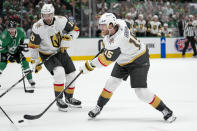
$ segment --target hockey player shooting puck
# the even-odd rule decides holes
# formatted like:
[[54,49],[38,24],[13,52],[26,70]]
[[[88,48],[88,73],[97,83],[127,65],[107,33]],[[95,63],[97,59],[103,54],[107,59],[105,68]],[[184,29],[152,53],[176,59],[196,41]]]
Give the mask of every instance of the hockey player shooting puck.
[[24,122],[24,120],[19,120],[18,123],[20,123]]

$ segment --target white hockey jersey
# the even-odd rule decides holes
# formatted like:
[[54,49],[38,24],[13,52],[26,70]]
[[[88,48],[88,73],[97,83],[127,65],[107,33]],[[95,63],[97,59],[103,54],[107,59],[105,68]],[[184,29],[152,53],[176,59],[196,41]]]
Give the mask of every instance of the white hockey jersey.
[[134,30],[134,20],[130,19],[131,20],[126,19],[124,20],[130,24],[130,30],[133,34]]
[[50,25],[45,24],[42,19],[41,19],[33,25],[32,32],[30,39],[29,46],[33,48],[38,48],[41,53],[46,54],[51,54],[57,52],[57,50],[61,47],[66,47],[70,46],[68,45],[70,40],[75,39],[77,38],[79,34],[79,30],[76,26],[66,32],[66,28],[70,28],[73,26],[75,26],[70,22],[69,22],[67,18],[62,16],[54,16],[54,19],[52,24]]
[[137,19],[135,22],[135,25],[136,31],[142,33],[142,32],[146,32],[146,21],[145,20],[141,20]]
[[161,35],[167,37],[171,37],[172,35],[172,30],[168,28],[166,29],[162,28]]
[[157,22],[151,21],[150,24],[150,32],[153,34],[158,35],[156,34],[161,33],[161,24],[158,20]]
[[136,59],[142,55],[146,52],[146,47],[144,44],[140,43],[138,39],[130,33],[129,29],[126,24],[124,20],[119,19],[118,18],[116,23],[119,25],[119,28],[117,32],[113,35],[112,36],[108,35],[106,35],[103,39],[103,41],[105,45],[105,51],[99,55],[99,56],[92,60],[92,64],[96,66],[97,67],[107,66],[113,62],[115,61],[121,66],[131,63]]

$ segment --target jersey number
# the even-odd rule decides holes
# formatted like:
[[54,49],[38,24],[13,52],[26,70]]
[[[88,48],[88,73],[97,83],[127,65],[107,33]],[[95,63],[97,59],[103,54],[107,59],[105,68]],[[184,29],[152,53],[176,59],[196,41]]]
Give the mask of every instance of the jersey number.
[[104,53],[106,57],[110,59],[111,57],[112,59],[113,52],[108,50],[107,49]]
[[57,33],[52,36],[50,36],[51,40],[52,43],[54,47],[59,47],[61,42],[61,36],[59,31],[58,33]]

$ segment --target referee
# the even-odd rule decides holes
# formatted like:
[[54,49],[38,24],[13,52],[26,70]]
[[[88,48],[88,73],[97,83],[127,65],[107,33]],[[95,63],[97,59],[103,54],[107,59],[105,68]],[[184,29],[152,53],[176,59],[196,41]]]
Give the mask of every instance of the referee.
[[186,24],[184,31],[185,42],[185,46],[182,52],[182,57],[186,56],[185,55],[186,50],[188,47],[190,42],[192,47],[193,49],[193,53],[194,51],[193,57],[197,57],[197,55],[195,43],[195,37],[194,39],[195,35],[195,28],[193,24],[192,25],[193,20],[193,16],[191,15],[189,15],[189,19],[187,23]]

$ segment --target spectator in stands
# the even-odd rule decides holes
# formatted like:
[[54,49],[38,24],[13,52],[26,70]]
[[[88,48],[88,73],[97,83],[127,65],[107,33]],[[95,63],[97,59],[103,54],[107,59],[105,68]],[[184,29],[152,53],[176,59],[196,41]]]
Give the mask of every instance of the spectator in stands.
[[5,27],[4,23],[3,25],[3,20],[0,16],[0,35],[2,33]]
[[186,19],[185,15],[181,15],[180,18],[179,23],[178,21],[178,26],[179,34],[182,38],[184,33],[184,28],[186,24]]

